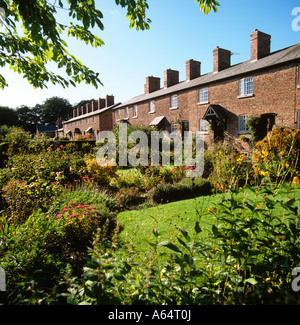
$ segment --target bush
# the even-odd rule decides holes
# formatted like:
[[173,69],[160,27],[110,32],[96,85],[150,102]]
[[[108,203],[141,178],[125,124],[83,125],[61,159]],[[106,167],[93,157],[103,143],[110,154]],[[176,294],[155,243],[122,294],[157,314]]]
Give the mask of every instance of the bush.
[[59,226],[58,226],[65,235],[67,242],[71,243],[73,247],[74,246],[85,250],[87,245],[91,243],[94,235],[98,228],[103,228],[106,224],[107,220],[111,219],[109,212],[103,205],[99,211],[97,207],[92,207],[88,205],[74,202],[70,202],[67,206],[63,207],[63,208],[56,216],[57,221],[58,219]]
[[299,174],[300,170],[300,164],[299,160],[300,150],[300,131],[298,130],[281,127],[269,132],[265,138],[261,141],[257,142],[256,149],[253,154],[254,169],[258,177],[259,175],[265,181],[270,183],[274,182],[276,183],[282,181],[291,179],[293,175]]
[[198,178],[188,178],[183,180],[179,183],[173,184],[160,184],[148,193],[150,197],[154,202],[159,203],[164,203],[181,200],[187,199],[199,196],[211,195],[211,185],[209,181]]
[[134,188],[120,188],[118,192],[117,193],[116,192],[115,199],[117,203],[120,208],[125,208],[133,205],[137,205],[141,203],[142,201],[141,194],[140,196],[140,191]]
[[111,179],[119,177],[116,175],[117,167],[104,162],[100,165],[97,161],[96,159],[91,159],[86,161],[86,168],[89,175],[94,178],[96,183],[101,186],[109,186]]
[[214,187],[218,191],[225,191],[229,189],[234,190],[238,189],[246,184],[249,184],[252,179],[253,181],[253,174],[252,163],[250,159],[243,153],[239,152],[234,148],[230,145],[226,144],[214,148],[213,152],[211,154],[211,159],[213,170],[209,176],[209,179]]

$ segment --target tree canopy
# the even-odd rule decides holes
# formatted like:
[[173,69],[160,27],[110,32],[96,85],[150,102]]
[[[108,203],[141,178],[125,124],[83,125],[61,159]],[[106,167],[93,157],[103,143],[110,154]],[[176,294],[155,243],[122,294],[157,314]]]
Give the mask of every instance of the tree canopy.
[[[83,82],[91,84],[97,88],[101,83],[98,73],[91,70],[84,64],[68,51],[68,46],[63,36],[73,37],[96,48],[105,44],[99,37],[92,33],[93,28],[104,30],[102,21],[103,15],[101,11],[96,8],[95,0],[46,0],[0,0],[1,15],[0,22],[3,26],[0,30],[0,67],[8,66],[15,71],[23,75],[34,88],[46,88],[48,81],[66,87]],[[149,29],[151,21],[146,15],[149,0],[115,0],[116,4],[127,9],[127,17],[130,22],[129,26],[138,30]],[[219,3],[215,0],[194,0],[206,15],[212,10],[216,13]],[[59,75],[50,70],[48,62],[54,63],[59,68],[63,68],[67,77]],[[68,11],[69,22],[58,22],[58,11]],[[0,74],[0,88],[8,86],[4,76]]]

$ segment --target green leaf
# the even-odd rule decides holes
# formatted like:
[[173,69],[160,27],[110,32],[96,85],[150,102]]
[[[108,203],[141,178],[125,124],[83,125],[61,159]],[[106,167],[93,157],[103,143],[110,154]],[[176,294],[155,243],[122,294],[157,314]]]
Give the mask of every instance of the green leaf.
[[194,229],[197,234],[198,234],[202,231],[199,225],[199,224],[198,220],[195,224],[195,225]]
[[259,282],[257,281],[253,278],[249,278],[244,281],[253,285],[255,285]]
[[167,242],[168,243],[165,243],[162,245],[176,252],[179,252],[180,254],[181,251],[177,246],[171,243]]

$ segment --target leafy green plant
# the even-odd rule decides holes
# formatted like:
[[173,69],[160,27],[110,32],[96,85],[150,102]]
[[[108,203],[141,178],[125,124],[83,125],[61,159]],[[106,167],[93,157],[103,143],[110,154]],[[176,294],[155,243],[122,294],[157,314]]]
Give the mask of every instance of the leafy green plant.
[[179,183],[173,184],[160,184],[148,192],[148,194],[153,201],[157,203],[164,203],[191,198],[198,196],[205,195],[209,195],[211,192],[211,185],[209,181],[199,178],[189,178],[183,180]]

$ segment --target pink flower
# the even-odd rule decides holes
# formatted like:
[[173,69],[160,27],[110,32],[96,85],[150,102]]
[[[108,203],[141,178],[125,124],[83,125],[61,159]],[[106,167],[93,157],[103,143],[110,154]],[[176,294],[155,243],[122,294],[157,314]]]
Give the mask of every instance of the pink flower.
[[62,218],[62,215],[60,214],[59,213],[56,217],[57,219]]
[[75,202],[71,202],[70,205],[75,206],[77,206],[77,203]]
[[77,217],[79,215],[77,214],[71,214],[71,217]]

